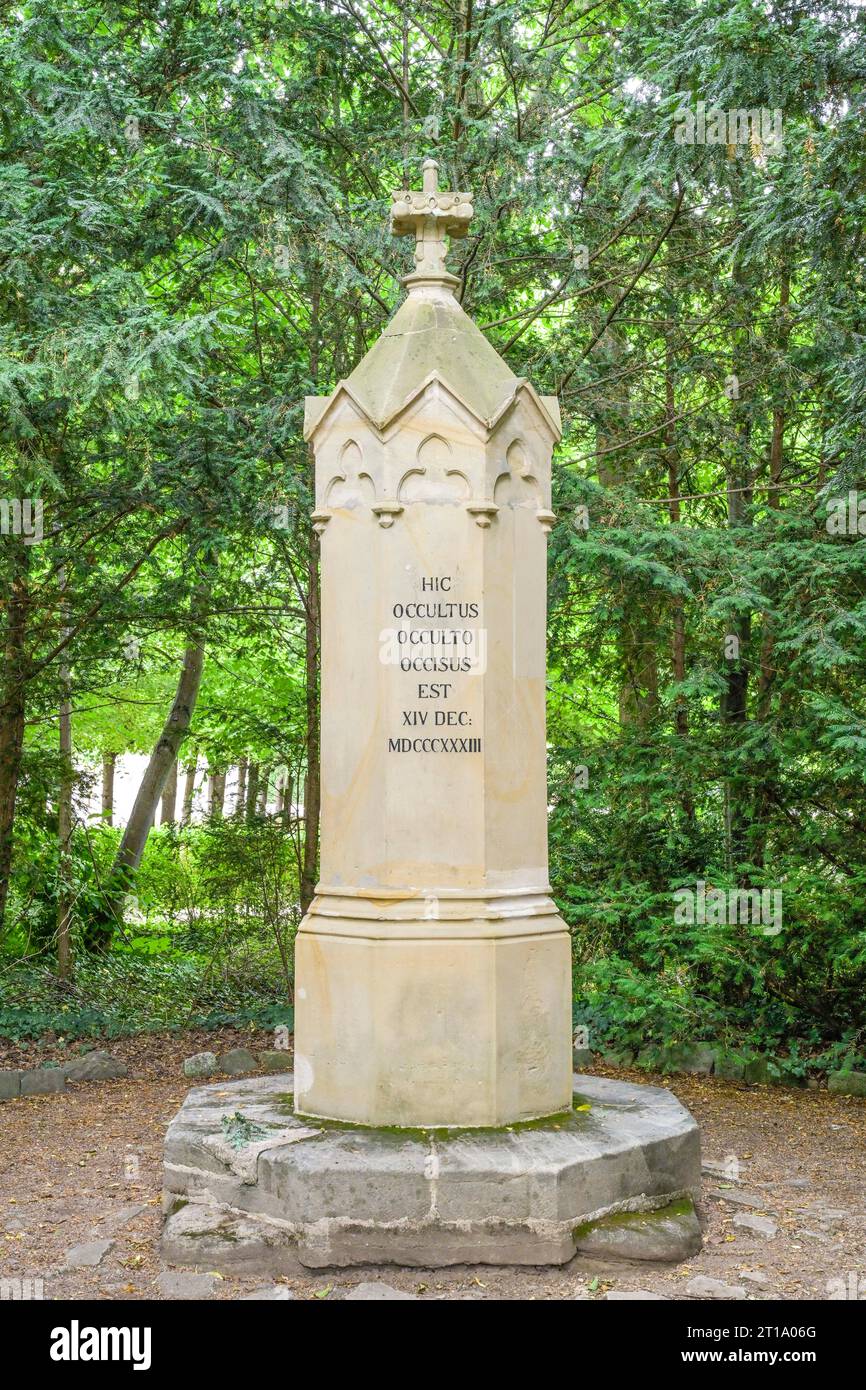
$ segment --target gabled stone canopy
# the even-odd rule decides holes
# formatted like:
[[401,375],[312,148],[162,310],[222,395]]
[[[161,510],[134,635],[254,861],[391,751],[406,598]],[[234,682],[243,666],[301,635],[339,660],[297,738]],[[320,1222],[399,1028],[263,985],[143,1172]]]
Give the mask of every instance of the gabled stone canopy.
[[457,392],[480,419],[489,422],[517,387],[518,379],[445,286],[434,290],[410,293],[390,322],[384,332],[348,378],[346,383],[369,417],[377,426],[383,424],[434,371]]
[[[438,189],[438,167],[433,159],[425,162],[423,193],[395,192],[391,212],[391,229],[396,236],[416,236],[415,271],[402,279],[409,293],[377,341],[346,380],[339,383],[330,397],[307,398],[305,438],[310,441],[330,415],[339,397],[347,393],[375,430],[381,432],[430,380],[436,378],[469,409],[482,426],[491,428],[525,382],[510,369],[454,296],[460,281],[445,268],[446,237],[465,237],[472,217],[471,194],[446,192]],[[530,392],[556,442],[560,433],[559,408],[555,398],[540,397]]]

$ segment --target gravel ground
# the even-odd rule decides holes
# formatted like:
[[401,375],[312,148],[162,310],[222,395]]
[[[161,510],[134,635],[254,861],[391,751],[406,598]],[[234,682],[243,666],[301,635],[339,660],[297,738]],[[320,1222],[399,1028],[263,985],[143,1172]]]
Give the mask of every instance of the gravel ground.
[[[641,1073],[599,1069],[599,1073],[668,1085],[697,1117],[703,1132],[705,1245],[701,1254],[682,1267],[615,1264],[579,1257],[563,1268],[520,1269],[483,1266],[430,1271],[393,1267],[324,1273],[278,1281],[297,1298],[339,1299],[371,1280],[425,1299],[601,1299],[609,1292],[644,1290],[674,1299],[690,1297],[686,1287],[698,1275],[741,1288],[749,1299],[821,1300],[866,1291],[866,1102],[817,1091],[793,1091],[690,1077],[660,1078]],[[162,1141],[165,1130],[191,1084],[180,1071],[183,1057],[204,1048],[218,1052],[243,1044],[259,1051],[274,1044],[271,1034],[225,1030],[219,1033],[149,1035],[99,1043],[130,1066],[129,1078],[70,1086],[68,1093],[0,1103],[0,1278],[43,1278],[45,1298],[133,1300],[172,1296],[158,1286]],[[0,1067],[21,1066],[70,1057],[68,1048],[50,1046],[0,1050]],[[225,1277],[210,1280],[209,1298],[240,1299],[267,1281]],[[68,1268],[69,1251],[96,1240],[111,1243],[96,1267]],[[759,1231],[742,1224],[758,1216]]]

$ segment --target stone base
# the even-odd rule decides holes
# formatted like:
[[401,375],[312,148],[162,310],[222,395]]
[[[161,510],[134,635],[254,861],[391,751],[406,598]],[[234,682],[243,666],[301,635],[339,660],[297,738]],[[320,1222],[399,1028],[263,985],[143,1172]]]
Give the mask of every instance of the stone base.
[[295,941],[296,993],[294,1052],[295,1100],[299,1114],[374,1127],[501,1127],[568,1109],[571,1091],[571,939],[549,896],[541,892],[436,897],[434,920],[417,920],[418,900],[377,901],[359,896],[344,897],[320,889]]
[[290,1273],[292,1269],[389,1263],[428,1268],[456,1264],[564,1264],[581,1248],[633,1259],[682,1260],[700,1249],[700,1233],[692,1204],[700,1185],[699,1131],[692,1116],[668,1090],[581,1075],[574,1077],[574,1108],[564,1115],[501,1129],[389,1130],[310,1120],[294,1114],[291,1074],[210,1085],[191,1090],[166,1134],[163,1255],[169,1263],[253,1273]]

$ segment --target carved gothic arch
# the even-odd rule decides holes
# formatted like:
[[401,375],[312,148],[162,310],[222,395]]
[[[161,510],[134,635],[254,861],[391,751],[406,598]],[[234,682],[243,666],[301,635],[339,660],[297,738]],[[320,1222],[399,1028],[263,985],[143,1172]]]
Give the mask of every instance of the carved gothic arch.
[[329,480],[324,490],[323,501],[325,507],[335,509],[352,509],[362,505],[373,506],[376,499],[376,487],[372,477],[364,466],[363,451],[355,439],[349,438],[340,451],[338,469]]

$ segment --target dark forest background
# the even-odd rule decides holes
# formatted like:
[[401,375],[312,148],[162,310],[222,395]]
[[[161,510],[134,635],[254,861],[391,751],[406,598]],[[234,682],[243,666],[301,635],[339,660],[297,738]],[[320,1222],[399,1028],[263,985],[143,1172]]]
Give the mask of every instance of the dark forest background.
[[[312,464],[301,434],[304,395],[329,393],[373,343],[399,300],[409,251],[386,230],[391,191],[418,184],[421,158],[436,156],[445,186],[473,190],[477,217],[450,257],[464,305],[515,372],[561,400],[566,432],[556,458],[549,578],[549,763],[551,883],[574,937],[575,1017],[597,1042],[628,1047],[702,1039],[782,1052],[797,1071],[866,1058],[866,546],[866,282],[866,12],[860,4],[724,0],[320,0],[167,0],[109,5],[33,2],[6,9],[0,48],[0,496],[7,501],[0,550],[0,1035],[82,1034],[234,1018],[291,1019],[293,933],[315,886],[318,812],[318,543],[310,525]],[[782,892],[782,930],[676,920],[674,892],[698,885]],[[128,826],[113,825],[112,772],[128,751],[151,757]],[[208,815],[191,823],[189,767],[209,769]],[[12,500],[41,502],[42,540],[16,529]],[[85,814],[93,782],[102,787],[102,816]],[[701,110],[704,142],[681,138]]]

